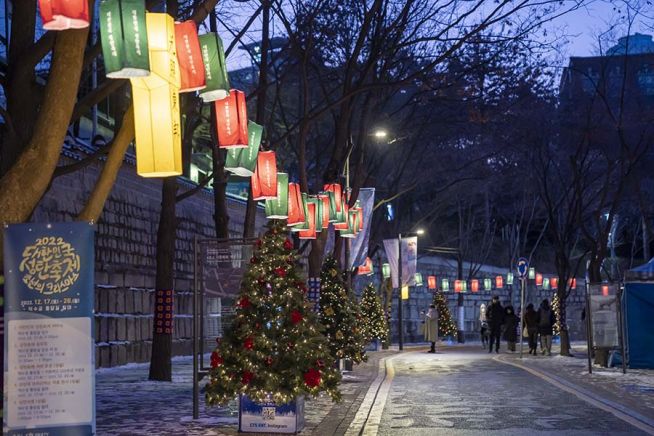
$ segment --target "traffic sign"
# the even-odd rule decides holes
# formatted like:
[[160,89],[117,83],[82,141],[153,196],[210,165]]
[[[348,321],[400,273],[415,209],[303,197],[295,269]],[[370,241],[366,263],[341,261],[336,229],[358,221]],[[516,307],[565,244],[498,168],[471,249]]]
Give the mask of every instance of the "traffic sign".
[[527,259],[525,258],[520,258],[517,263],[517,267],[518,275],[523,279],[527,276],[529,267],[529,263]]

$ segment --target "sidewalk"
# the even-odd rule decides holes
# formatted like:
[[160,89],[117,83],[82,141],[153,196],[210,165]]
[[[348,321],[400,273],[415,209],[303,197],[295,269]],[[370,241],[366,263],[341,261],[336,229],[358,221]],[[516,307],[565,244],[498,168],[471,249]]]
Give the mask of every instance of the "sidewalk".
[[610,407],[622,412],[654,427],[654,370],[642,369],[627,369],[627,374],[622,373],[621,367],[607,368],[592,366],[593,373],[589,375],[585,346],[573,345],[572,357],[559,356],[559,347],[553,347],[552,356],[534,356],[527,354],[527,348],[523,354],[523,359],[519,359],[519,353],[507,354],[501,354],[501,359],[535,371],[564,384],[583,394],[599,400]]
[[[173,383],[148,381],[148,364],[131,364],[117,368],[100,369],[96,371],[96,387],[97,435],[236,435],[238,425],[237,402],[224,408],[206,407],[202,393],[200,400],[200,419],[192,421],[192,360],[190,356],[173,359]],[[338,404],[333,403],[330,398],[323,396],[316,399],[307,399],[305,409],[306,426],[302,434],[344,434],[357,411],[361,401],[378,372],[378,359],[397,353],[387,349],[386,351],[368,352],[368,362],[355,366],[353,371],[345,374],[341,386],[343,401]]]

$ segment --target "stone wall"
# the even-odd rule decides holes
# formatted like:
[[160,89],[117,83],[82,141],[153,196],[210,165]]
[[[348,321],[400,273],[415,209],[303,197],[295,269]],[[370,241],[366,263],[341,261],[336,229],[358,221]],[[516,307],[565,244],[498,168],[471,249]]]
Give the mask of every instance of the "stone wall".
[[[161,179],[145,179],[136,175],[134,167],[126,162],[120,172],[115,185],[96,227],[95,246],[96,277],[95,304],[96,366],[108,367],[133,362],[146,362],[150,358],[153,329],[153,307],[156,265],[155,261],[157,232],[161,197]],[[191,329],[194,237],[210,238],[215,236],[213,218],[213,194],[204,190],[178,204],[177,209],[178,219],[175,267],[175,312],[173,355],[191,354]],[[46,195],[34,213],[32,220],[36,222],[57,222],[74,220],[88,197],[102,166],[95,164],[73,173],[57,177]],[[228,204],[230,220],[229,227],[234,236],[240,236],[243,227],[245,208],[242,202],[230,199]],[[256,218],[258,227],[265,223],[261,210]],[[186,182],[181,181],[181,192],[192,187]]]

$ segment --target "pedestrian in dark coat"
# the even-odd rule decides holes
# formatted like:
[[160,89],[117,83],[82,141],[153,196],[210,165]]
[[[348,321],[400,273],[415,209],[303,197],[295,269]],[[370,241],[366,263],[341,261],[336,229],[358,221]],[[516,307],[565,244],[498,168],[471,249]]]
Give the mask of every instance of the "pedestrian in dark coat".
[[497,354],[499,351],[501,330],[504,322],[504,310],[499,301],[499,297],[494,295],[490,304],[487,308],[486,313],[487,320],[490,332],[489,353],[493,352],[493,345],[495,342],[495,350]]
[[529,354],[537,354],[538,321],[538,313],[534,310],[534,306],[530,303],[526,308],[526,311],[523,320],[524,326],[526,327],[528,334]]
[[519,319],[515,314],[513,306],[509,305],[505,307],[504,320],[504,339],[508,342],[508,351],[516,351],[517,334],[517,330]]
[[551,355],[553,328],[555,321],[555,317],[554,312],[551,308],[547,299],[544,299],[541,304],[538,313],[538,332],[540,336],[541,348],[541,354]]

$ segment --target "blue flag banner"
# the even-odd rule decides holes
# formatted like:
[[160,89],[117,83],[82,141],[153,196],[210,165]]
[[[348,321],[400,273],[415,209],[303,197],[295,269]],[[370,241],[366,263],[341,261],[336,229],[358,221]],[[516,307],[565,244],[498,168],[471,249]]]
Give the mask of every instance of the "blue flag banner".
[[88,223],[77,222],[50,224],[18,224],[6,226],[4,233],[5,309],[4,364],[5,381],[4,396],[3,435],[43,434],[50,436],[95,435],[95,411],[94,390],[95,378],[93,313],[94,303],[94,267],[93,226]]

